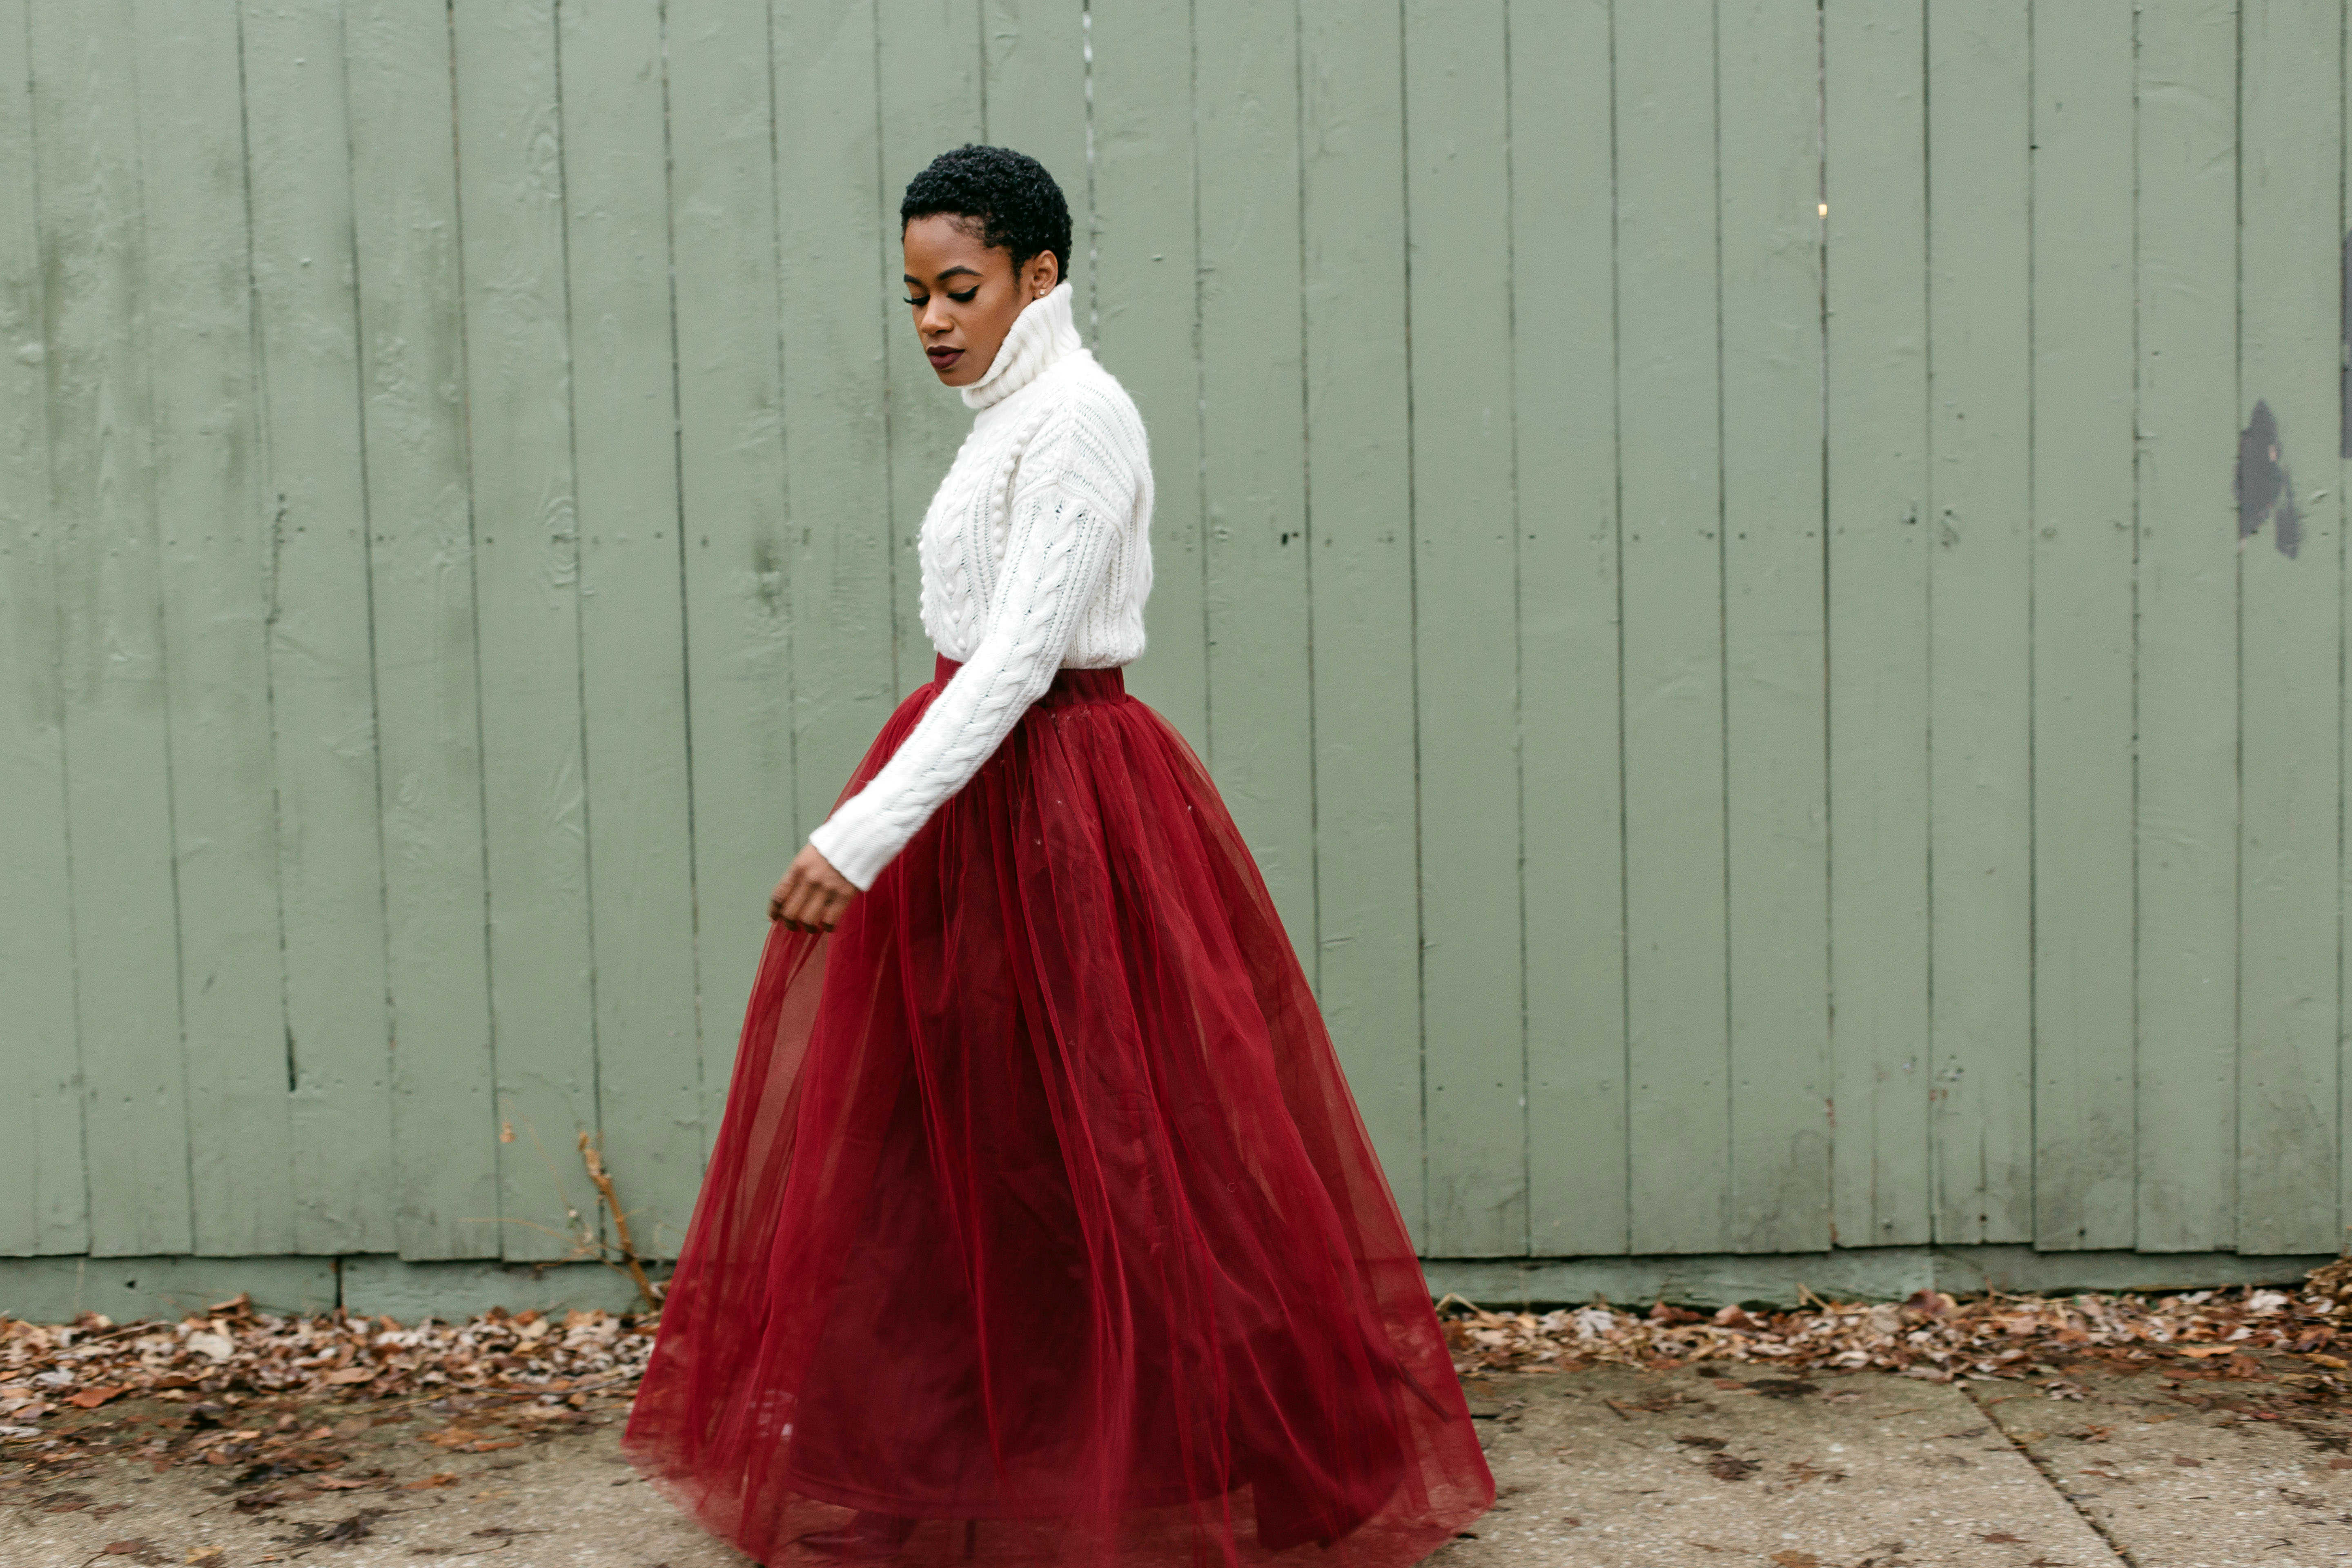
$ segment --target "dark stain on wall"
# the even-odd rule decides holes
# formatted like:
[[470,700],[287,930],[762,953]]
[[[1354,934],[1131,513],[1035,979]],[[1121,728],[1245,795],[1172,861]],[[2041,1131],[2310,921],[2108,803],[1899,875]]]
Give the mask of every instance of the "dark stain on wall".
[[2294,501],[2291,475],[2283,463],[2278,425],[2266,402],[2257,401],[2247,426],[2241,434],[2235,483],[2241,546],[2268,521],[2274,523],[2273,541],[2279,552],[2292,559],[2297,554],[2302,538],[2302,519]]
[[2347,234],[2342,250],[2340,268],[2340,386],[2339,405],[2342,425],[2339,451],[2342,458],[2352,460],[2352,234]]

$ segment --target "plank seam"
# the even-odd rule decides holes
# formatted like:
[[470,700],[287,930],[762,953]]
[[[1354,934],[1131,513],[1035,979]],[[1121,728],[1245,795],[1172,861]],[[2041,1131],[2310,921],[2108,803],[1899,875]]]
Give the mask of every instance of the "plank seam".
[[1529,993],[1528,989],[1527,809],[1525,725],[1524,547],[1526,530],[1520,512],[1519,421],[1515,400],[1517,383],[1517,205],[1513,53],[1511,22],[1514,6],[1507,0],[1502,5],[1504,129],[1506,361],[1503,384],[1514,393],[1513,415],[1507,421],[1513,581],[1513,731],[1514,805],[1517,821],[1516,868],[1518,949],[1520,1215],[1524,1254],[1533,1251],[1533,1185]]
[[1307,725],[1307,897],[1310,929],[1307,950],[1314,967],[1309,979],[1320,1002],[1324,950],[1322,940],[1319,742],[1318,738],[1315,574],[1315,534],[1308,298],[1308,250],[1306,45],[1303,0],[1293,0],[1294,131],[1300,287],[1298,290],[1301,539],[1303,546]]
[[696,811],[692,635],[686,496],[681,339],[678,327],[676,227],[677,187],[668,34],[669,0],[659,0],[656,12],[663,141],[666,297],[669,331],[672,407],[673,485],[676,510],[674,533],[677,557],[683,799],[685,807],[688,987],[693,1007],[688,1020],[696,1077],[694,1094],[698,1116],[706,1110],[707,1080],[704,1075],[699,869]]
[[[2243,1200],[2243,1110],[2245,1095],[2245,752],[2244,557],[2242,550],[2232,559],[2233,654],[2236,660],[2233,776],[2235,817],[2232,832],[2233,919],[2232,923],[2232,1099],[2231,1121],[2231,1173],[2234,1194]],[[2232,425],[2244,410],[2244,237],[2246,164],[2243,131],[2245,101],[2245,9],[2242,4],[2231,6],[2235,40],[2233,68],[2232,153],[2234,162],[2232,243],[2233,247]],[[2231,1205],[2229,1242],[2234,1247],[2242,1227],[2235,1202]]]
[[[886,699],[894,707],[902,692],[899,669],[902,632],[899,626],[898,555],[892,507],[896,495],[896,441],[891,438],[891,379],[887,367],[891,310],[887,290],[877,314],[877,364],[880,369],[884,404],[881,450],[884,589],[889,626],[889,685]],[[892,209],[887,167],[881,0],[867,0],[871,24],[876,193],[878,230],[887,235]]]
[[[793,598],[792,500],[790,423],[784,412],[789,352],[785,295],[784,207],[777,190],[782,168],[776,83],[776,0],[767,0],[765,11],[769,61],[763,75],[768,89],[769,180],[773,272],[777,289],[775,338],[777,378],[776,434],[779,459],[779,509],[783,520],[782,542],[772,566],[784,580],[780,585],[780,603],[788,607],[782,619],[784,679],[782,740],[786,754],[786,792],[793,839],[803,837],[800,819],[801,793],[798,771],[797,617],[789,612]],[[680,550],[685,551],[686,521],[682,504],[680,521]],[[700,988],[698,975],[697,1004],[699,1012]],[[684,467],[678,479],[683,494]],[[682,429],[683,405],[678,405]]]
[[1835,1144],[1837,1078],[1835,969],[1836,816],[1832,805],[1835,773],[1832,731],[1836,711],[1829,663],[1832,632],[1831,396],[1831,326],[1829,310],[1827,25],[1826,0],[1816,0],[1815,34],[1816,54],[1815,100],[1816,286],[1820,357],[1818,376],[1820,595],[1821,620],[1822,873],[1822,1068],[1826,1141],[1822,1159],[1825,1246],[1835,1244],[1838,1190]]
[[[574,293],[570,244],[572,213],[569,192],[570,142],[561,131],[564,123],[564,31],[560,0],[549,0],[549,38],[556,144],[558,274],[562,293],[565,436],[572,533],[572,579],[571,585],[580,775],[579,855],[583,877],[581,898],[586,963],[584,1013],[588,1040],[589,1082],[586,1118],[603,1138],[602,1016],[597,996],[598,983],[594,846],[588,691],[589,652],[586,627],[586,578],[589,552],[580,510],[580,469],[577,440],[579,377],[572,355]],[[605,1230],[609,1218],[600,1207],[594,1211],[598,1232]]]
[[[2040,975],[2040,850],[2039,698],[2037,580],[2040,555],[2039,416],[2039,177],[2042,127],[2036,29],[2041,0],[2025,5],[2025,93],[2027,132],[2027,177],[2025,181],[2025,623],[2029,646],[2025,661],[2025,762],[2026,822],[2025,978],[2027,1087],[2025,1098],[2025,1216],[2028,1229],[2039,1239],[2042,1232],[2039,1101],[2042,1066]],[[1984,1174],[1979,1175],[1979,1240],[1985,1240],[1990,1204]],[[2088,1211],[2077,1211],[2077,1247]]]
[[1925,393],[1921,468],[1925,485],[1914,525],[1925,529],[1920,589],[1923,598],[1924,857],[1923,891],[1925,913],[1924,1016],[1926,1037],[1921,1046],[1920,1091],[1926,1102],[1926,1166],[1924,1190],[1927,1237],[1931,1243],[1956,1239],[1939,1235],[1943,1217],[1943,1123],[1935,1108],[1937,1073],[1935,911],[1936,908],[1935,626],[1937,542],[1935,505],[1936,390],[1933,57],[1933,0],[1920,0],[1920,135],[1922,248],[1922,373]]
[[[390,862],[394,854],[386,826],[381,690],[374,574],[373,488],[369,479],[370,458],[366,401],[367,358],[361,279],[362,253],[358,231],[358,167],[352,113],[348,14],[338,7],[337,64],[341,74],[346,187],[354,194],[345,215],[352,268],[351,307],[354,410],[362,550],[362,589],[366,604],[365,626],[368,670],[369,738],[373,756],[378,864],[378,910],[383,941],[384,1088],[387,1139],[392,1135],[391,1100],[396,1073],[391,1054],[395,1050]],[[400,1205],[396,1194],[390,1211],[395,1244],[399,1227]],[[393,1150],[392,1170],[398,1169],[398,1151]],[[242,87],[243,52],[240,47],[240,83]],[[249,163],[245,184],[251,185]]]
[[1617,63],[1617,0],[1610,0],[1608,10],[1608,51],[1611,198],[1612,507],[1615,628],[1619,905],[1619,942],[1621,1081],[1623,1103],[1622,1145],[1624,1246],[1632,1246],[1634,1153],[1632,1122],[1633,1073],[1632,1022],[1630,842],[1628,796],[1625,627],[1623,400],[1621,131]]
[[[193,1140],[187,1133],[189,1062],[186,1018],[185,958],[178,831],[180,822],[173,727],[169,721],[172,653],[164,603],[167,587],[163,574],[161,520],[156,499],[150,488],[146,506],[157,572],[154,616],[160,701],[164,717],[162,726],[166,821],[173,846],[169,873],[173,908],[173,961],[175,1018],[181,1076],[182,1145],[187,1234],[192,1247],[195,1237],[195,1173]],[[144,139],[134,137],[137,161],[136,188],[141,217],[141,247],[142,262],[152,257],[146,236],[147,215]],[[141,368],[146,384],[145,413],[152,421],[155,408],[152,352],[148,353]],[[138,50],[128,51],[135,101],[139,100]],[[152,342],[141,346],[152,352]]]
[[[74,917],[76,881],[74,870],[73,815],[70,808],[71,726],[67,721],[62,661],[67,630],[58,566],[61,528],[56,492],[58,480],[53,423],[48,417],[47,397],[36,398],[40,413],[40,447],[49,500],[47,523],[51,617],[58,663],[53,672],[58,685],[58,811],[64,850],[67,943],[70,970],[67,997],[74,1032],[73,1107],[79,1124],[78,1142],[80,1152],[76,1168],[82,1193],[80,1231],[87,1247],[94,1243],[91,1232],[93,1199],[89,1185],[88,1103],[91,1090],[85,1050],[79,921]],[[26,108],[26,172],[37,268],[42,254],[40,218],[43,210],[38,168],[40,120],[31,5],[22,10],[26,75],[23,87]],[[54,351],[49,290],[37,280],[27,295],[37,301],[45,358]],[[42,1226],[37,1206],[33,1219],[37,1239]]]
[[1091,349],[1099,349],[1099,222],[1097,205],[1097,139],[1093,72],[1094,56],[1091,34],[1091,0],[1082,0],[1080,15],[1087,212],[1088,342]]
[[1428,1130],[1429,1088],[1426,979],[1427,953],[1423,820],[1422,737],[1419,669],[1418,574],[1418,468],[1415,430],[1412,220],[1412,97],[1410,88],[1408,0],[1397,0],[1401,182],[1405,224],[1398,240],[1402,254],[1404,363],[1408,656],[1416,675],[1411,685],[1411,721],[1413,768],[1413,823],[1415,1006],[1421,1127],[1422,1232],[1426,1233],[1430,1165]]
[[1722,1055],[1727,1164],[1724,1192],[1718,1194],[1718,1237],[1724,1240],[1743,1212],[1735,1026],[1738,972],[1733,953],[1730,710],[1733,698],[1730,666],[1728,462],[1725,373],[1721,0],[1710,7],[1711,194],[1715,345],[1715,383],[1717,590],[1717,743],[1720,753],[1717,835],[1721,864],[1720,894],[1723,973]]
[[[462,435],[458,459],[463,468],[466,493],[467,593],[478,622],[479,612],[479,526],[473,458],[477,444],[472,417],[469,313],[464,212],[463,115],[458,111],[462,88],[455,5],[446,12],[451,118],[452,184],[450,212],[455,295],[457,380]],[[500,1031],[495,945],[492,941],[491,816],[488,801],[489,758],[485,714],[483,660],[478,640],[473,662],[476,756],[482,761],[476,770],[482,898],[481,942],[492,1127],[503,1129],[499,1095],[503,1079],[499,1062]],[[503,1258],[506,1191],[502,1157],[494,1160],[490,1189],[491,1222],[501,1238],[491,1257]]]
[[1199,540],[1197,564],[1201,584],[1202,752],[1213,775],[1216,763],[1216,736],[1214,692],[1216,661],[1211,653],[1214,638],[1210,562],[1217,540],[1211,521],[1210,446],[1206,413],[1206,266],[1202,251],[1200,139],[1200,86],[1197,0],[1187,0],[1189,178],[1192,223],[1192,253],[1193,263],[1192,345],[1195,374],[1195,458]]
[[2133,1156],[2131,1176],[2132,1236],[2135,1247],[2140,1244],[2140,1221],[2145,1210],[2141,1180],[2144,1096],[2137,1092],[2141,1048],[2142,891],[2140,826],[2142,822],[2141,560],[2145,524],[2142,510],[2145,498],[2142,402],[2143,337],[2142,279],[2142,45],[2140,11],[2136,6],[2131,16],[2131,178],[2130,274],[2133,287],[2131,394],[2134,486],[2132,499],[2129,675],[2131,696],[2130,810],[2132,821],[2129,910],[2130,1036],[2133,1052],[2131,1122]]

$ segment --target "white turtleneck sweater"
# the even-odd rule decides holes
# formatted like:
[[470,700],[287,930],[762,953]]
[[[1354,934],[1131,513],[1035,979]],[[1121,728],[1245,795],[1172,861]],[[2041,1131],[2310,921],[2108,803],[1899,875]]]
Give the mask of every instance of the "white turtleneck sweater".
[[962,664],[878,773],[813,834],[809,842],[850,882],[864,889],[948,797],[968,782],[1063,668],[1113,668],[1134,660],[1144,649],[1143,611],[1152,575],[1147,535],[1153,495],[1144,426],[1129,396],[1086,349],[1072,320],[1072,288],[1066,281],[1021,311],[984,375],[961,393],[976,419],[929,507],[919,535],[922,625],[940,653]]

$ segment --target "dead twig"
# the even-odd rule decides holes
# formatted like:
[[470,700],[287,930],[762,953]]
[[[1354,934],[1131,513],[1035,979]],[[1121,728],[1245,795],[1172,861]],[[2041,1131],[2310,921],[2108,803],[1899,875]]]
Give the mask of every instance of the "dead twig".
[[[615,1242],[604,1241],[591,1218],[566,1202],[563,1208],[570,1228],[560,1229],[520,1217],[472,1218],[466,1222],[515,1225],[570,1242],[570,1251],[562,1258],[542,1260],[531,1266],[541,1271],[562,1264],[593,1258],[632,1280],[646,1313],[658,1312],[663,1292],[650,1280],[643,1258],[635,1247],[626,1212],[619,1204],[614,1181],[603,1161],[593,1134],[583,1130],[577,1134],[576,1144],[602,1209],[611,1215]],[[534,1126],[526,1123],[524,1130],[544,1160],[547,1154]],[[550,1172],[561,1196],[562,1184],[550,1163]],[[511,1139],[510,1123],[504,1136]]]
[[613,1179],[605,1168],[592,1135],[584,1130],[578,1134],[578,1146],[590,1178],[612,1217],[622,1262],[617,1266],[634,1280],[647,1312],[657,1310],[661,1303],[635,1249],[625,1214],[618,1201]]

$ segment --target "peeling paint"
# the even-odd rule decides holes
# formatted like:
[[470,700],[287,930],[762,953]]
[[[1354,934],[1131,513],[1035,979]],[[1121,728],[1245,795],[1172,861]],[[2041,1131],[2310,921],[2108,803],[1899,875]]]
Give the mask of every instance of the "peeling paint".
[[2302,517],[2294,502],[2292,478],[2282,459],[2281,439],[2276,421],[2266,402],[2257,401],[2246,428],[2241,433],[2234,489],[2238,505],[2241,548],[2268,520],[2275,522],[2273,540],[2279,552],[2292,559],[2297,555],[2302,537]]

